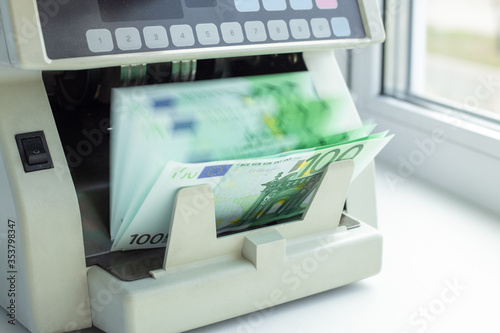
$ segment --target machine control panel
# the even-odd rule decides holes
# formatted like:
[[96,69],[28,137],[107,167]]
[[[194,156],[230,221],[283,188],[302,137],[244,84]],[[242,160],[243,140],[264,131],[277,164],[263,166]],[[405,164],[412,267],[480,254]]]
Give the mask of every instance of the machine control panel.
[[51,5],[53,0],[38,0],[37,4],[47,56],[51,59],[60,59],[115,54],[221,47],[276,43],[292,43],[314,41],[344,39],[358,39],[366,37],[358,1],[349,0],[133,0],[102,0],[68,1],[58,6],[57,13]]

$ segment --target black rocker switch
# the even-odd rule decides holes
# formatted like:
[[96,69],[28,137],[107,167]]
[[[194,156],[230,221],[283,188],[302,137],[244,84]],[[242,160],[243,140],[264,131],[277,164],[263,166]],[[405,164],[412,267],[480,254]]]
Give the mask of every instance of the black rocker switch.
[[38,132],[25,133],[16,135],[17,144],[19,149],[25,172],[29,172],[51,168],[53,167],[51,159],[45,138],[43,131],[36,131]]
[[26,154],[27,161],[30,166],[39,164],[43,164],[48,162],[48,154],[44,147],[43,143],[40,137],[30,138],[22,139],[22,144],[24,149],[24,153]]

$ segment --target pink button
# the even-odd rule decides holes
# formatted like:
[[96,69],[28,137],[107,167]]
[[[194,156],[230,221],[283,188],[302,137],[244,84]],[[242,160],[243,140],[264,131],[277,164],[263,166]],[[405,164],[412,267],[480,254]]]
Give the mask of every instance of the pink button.
[[316,5],[317,3],[318,8],[323,9],[334,9],[338,7],[338,5],[337,0],[316,0]]

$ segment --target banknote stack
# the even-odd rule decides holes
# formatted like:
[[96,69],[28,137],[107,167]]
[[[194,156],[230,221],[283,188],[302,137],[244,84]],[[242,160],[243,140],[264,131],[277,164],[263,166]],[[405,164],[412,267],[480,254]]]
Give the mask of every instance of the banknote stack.
[[353,158],[355,165],[353,179],[367,166],[392,137],[385,132],[373,134],[374,125],[361,126],[349,95],[319,98],[308,72],[282,74],[119,89],[114,91],[112,106],[111,176],[111,213],[110,230],[113,243],[112,250],[130,250],[165,246],[169,232],[175,196],[180,188],[207,183],[213,188],[217,230],[220,235],[228,234],[300,217],[306,209],[318,186],[326,166],[331,162]]

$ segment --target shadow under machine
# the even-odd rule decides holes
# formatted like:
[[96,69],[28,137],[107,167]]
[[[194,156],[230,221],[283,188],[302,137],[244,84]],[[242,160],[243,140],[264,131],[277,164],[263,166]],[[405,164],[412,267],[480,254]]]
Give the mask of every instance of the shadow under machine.
[[[381,267],[382,238],[376,227],[373,164],[350,183],[350,163],[332,163],[302,221],[276,225],[218,238],[213,221],[213,207],[205,207],[197,218],[198,228],[186,228],[188,221],[174,220],[166,249],[120,252],[109,252],[109,164],[110,94],[112,88],[119,87],[309,70],[319,96],[348,91],[333,54],[334,48],[351,48],[381,42],[385,36],[375,0],[86,0],[0,0],[0,176],[0,296],[1,306],[32,332],[65,332],[95,326],[107,332],[158,332],[187,330],[258,310],[257,304],[272,306],[344,285],[376,274]],[[291,286],[285,276],[294,266],[307,264],[313,258],[316,272],[299,284]],[[192,204],[195,193],[190,188],[179,191],[177,204]],[[362,124],[351,100],[352,120]],[[210,189],[202,186],[196,189],[210,197]]]

